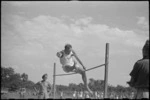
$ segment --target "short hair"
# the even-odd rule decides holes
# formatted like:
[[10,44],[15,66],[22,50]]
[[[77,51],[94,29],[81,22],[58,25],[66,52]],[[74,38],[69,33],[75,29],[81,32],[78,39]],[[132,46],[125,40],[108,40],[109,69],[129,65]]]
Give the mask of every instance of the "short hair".
[[142,50],[146,52],[148,57],[149,55],[149,38],[145,43],[145,45],[144,45]]
[[65,49],[70,48],[72,48],[71,44],[66,44],[65,47]]
[[44,74],[42,77],[42,79],[45,79],[43,78],[49,74]]

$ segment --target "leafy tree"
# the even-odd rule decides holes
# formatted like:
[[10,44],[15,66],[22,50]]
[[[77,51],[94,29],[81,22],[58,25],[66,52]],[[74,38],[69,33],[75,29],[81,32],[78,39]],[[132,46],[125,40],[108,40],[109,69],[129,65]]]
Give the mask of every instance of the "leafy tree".
[[35,84],[35,83],[29,80],[28,82],[27,80],[26,87],[26,88],[33,89],[33,87]]
[[79,83],[78,86],[80,91],[86,90],[85,89],[85,87],[83,83]]
[[28,75],[24,73],[21,75],[21,77],[23,81],[27,81],[28,79]]
[[25,73],[24,72],[21,76],[19,73],[15,73],[14,69],[10,67],[6,68],[1,66],[1,88],[9,88],[10,91],[14,91],[20,88],[25,87],[31,89],[33,88],[34,82],[33,82],[29,80],[28,79],[28,75]]
[[88,85],[89,85],[90,89],[93,91],[102,91],[104,88],[104,81],[102,80],[96,80],[92,78],[90,78],[89,81],[90,81]]
[[125,92],[125,90],[123,86],[119,85],[116,86],[118,87],[116,87],[118,91],[118,92],[123,93],[121,92]]
[[6,68],[1,66],[1,86],[4,87],[8,87],[9,86],[9,82],[10,78],[14,73],[14,69],[10,67],[8,68]]
[[74,91],[77,90],[77,85],[73,83],[70,83],[68,87],[70,91]]

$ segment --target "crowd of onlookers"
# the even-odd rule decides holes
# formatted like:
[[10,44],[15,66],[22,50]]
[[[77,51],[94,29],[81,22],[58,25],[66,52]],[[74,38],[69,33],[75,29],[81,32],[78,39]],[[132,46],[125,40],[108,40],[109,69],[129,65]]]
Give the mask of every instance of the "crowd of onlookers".
[[[72,94],[73,99],[83,99],[87,98],[98,99],[104,99],[104,92],[97,91],[93,92],[93,95],[91,95],[86,91],[74,91]],[[129,94],[125,94],[121,93],[123,94],[118,94],[114,92],[110,93],[108,93],[107,96],[107,98],[114,99],[123,99],[124,98],[133,99],[135,94],[136,93],[132,92]],[[60,94],[60,98],[66,98],[66,94],[62,92],[58,93]]]
[[[75,91],[70,94],[71,95],[66,95],[68,94],[62,91],[57,94],[57,99],[59,97],[61,99],[68,97],[75,99],[81,99],[90,98],[99,99],[103,99],[104,97],[104,92],[100,91],[97,91],[93,92],[93,95],[90,95],[88,91]],[[129,94],[125,94],[121,93],[123,94],[118,94],[114,92],[109,93],[107,94],[107,98],[114,99],[123,99],[124,98],[133,99],[135,94],[136,93],[132,92]],[[25,93],[26,94],[30,95],[37,96],[37,93],[35,92],[28,92],[30,91],[26,92],[25,88],[21,88],[19,92],[18,93],[20,94],[20,98],[24,98]],[[53,97],[52,93],[51,96],[52,97]]]
[[[58,92],[56,93],[57,97],[56,98],[64,99],[70,97],[68,98],[77,99],[83,99],[87,98],[98,99],[104,99],[104,92],[102,91],[97,91],[93,92],[93,95],[90,95],[88,91],[74,91],[69,93],[71,94],[69,94],[66,92],[60,91],[62,92]],[[119,94],[115,92],[112,92],[107,94],[107,98],[114,99],[122,99],[124,98],[133,99],[135,94],[136,93],[132,92],[129,94],[125,93]],[[25,95],[31,95],[36,97],[37,95],[38,97],[38,93],[37,93],[33,91],[28,91],[24,88],[20,88],[17,92],[20,96],[20,98],[24,99],[22,98],[25,98]],[[51,92],[50,97],[53,98],[53,94]]]

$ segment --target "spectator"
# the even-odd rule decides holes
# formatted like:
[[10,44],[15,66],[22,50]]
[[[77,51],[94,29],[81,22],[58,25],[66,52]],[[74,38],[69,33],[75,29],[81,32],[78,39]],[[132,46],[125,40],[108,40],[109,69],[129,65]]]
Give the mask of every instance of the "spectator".
[[62,90],[60,93],[60,99],[63,99],[63,95],[64,95]]
[[89,93],[88,91],[85,91],[85,98],[90,98]]
[[73,94],[73,97],[74,99],[77,98],[77,91],[75,90]]
[[130,74],[131,78],[132,79],[128,82],[127,82],[130,86],[135,88],[137,91],[137,93],[135,95],[135,99],[140,99],[145,98],[149,99],[149,41],[148,39],[143,47],[142,51],[143,55],[143,58],[142,59],[137,61],[134,65],[133,69]]
[[[42,77],[43,80],[37,83],[36,83],[37,86],[39,86],[39,90],[37,90],[37,88],[35,87],[34,88],[36,92],[38,92],[38,99],[48,99],[49,97],[51,86],[50,83],[47,81],[48,75],[47,74],[45,74]],[[39,92],[38,91],[39,91]]]
[[26,88],[20,88],[20,99],[24,99],[26,91]]

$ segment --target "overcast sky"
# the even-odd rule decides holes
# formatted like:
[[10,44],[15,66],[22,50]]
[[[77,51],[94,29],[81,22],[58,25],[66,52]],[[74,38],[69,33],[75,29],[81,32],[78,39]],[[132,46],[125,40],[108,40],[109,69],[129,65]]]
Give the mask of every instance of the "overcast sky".
[[[149,37],[149,8],[148,1],[95,1],[91,2],[75,1],[56,1],[58,2],[50,1],[2,1],[1,14],[1,65],[5,67],[13,67],[17,73],[27,73],[29,76],[29,80],[32,80],[33,82],[37,82],[41,80],[41,76],[46,73],[49,75],[48,81],[52,83],[53,67],[55,61],[56,63],[57,69],[56,73],[65,73],[62,69],[59,60],[56,56],[56,52],[63,50],[66,43],[72,44],[73,48],[85,66],[89,68],[106,63],[105,62],[105,47],[106,43],[110,44],[109,66],[108,77],[108,83],[115,86],[118,85],[129,86],[125,83],[130,80],[129,74],[131,71],[135,62],[142,58],[142,54],[141,50],[145,42]],[[72,75],[70,76],[57,77],[56,84],[68,85],[70,83],[82,83],[81,75]],[[97,69],[87,72],[88,79],[91,78],[103,80],[104,78],[104,67],[102,67]]]

